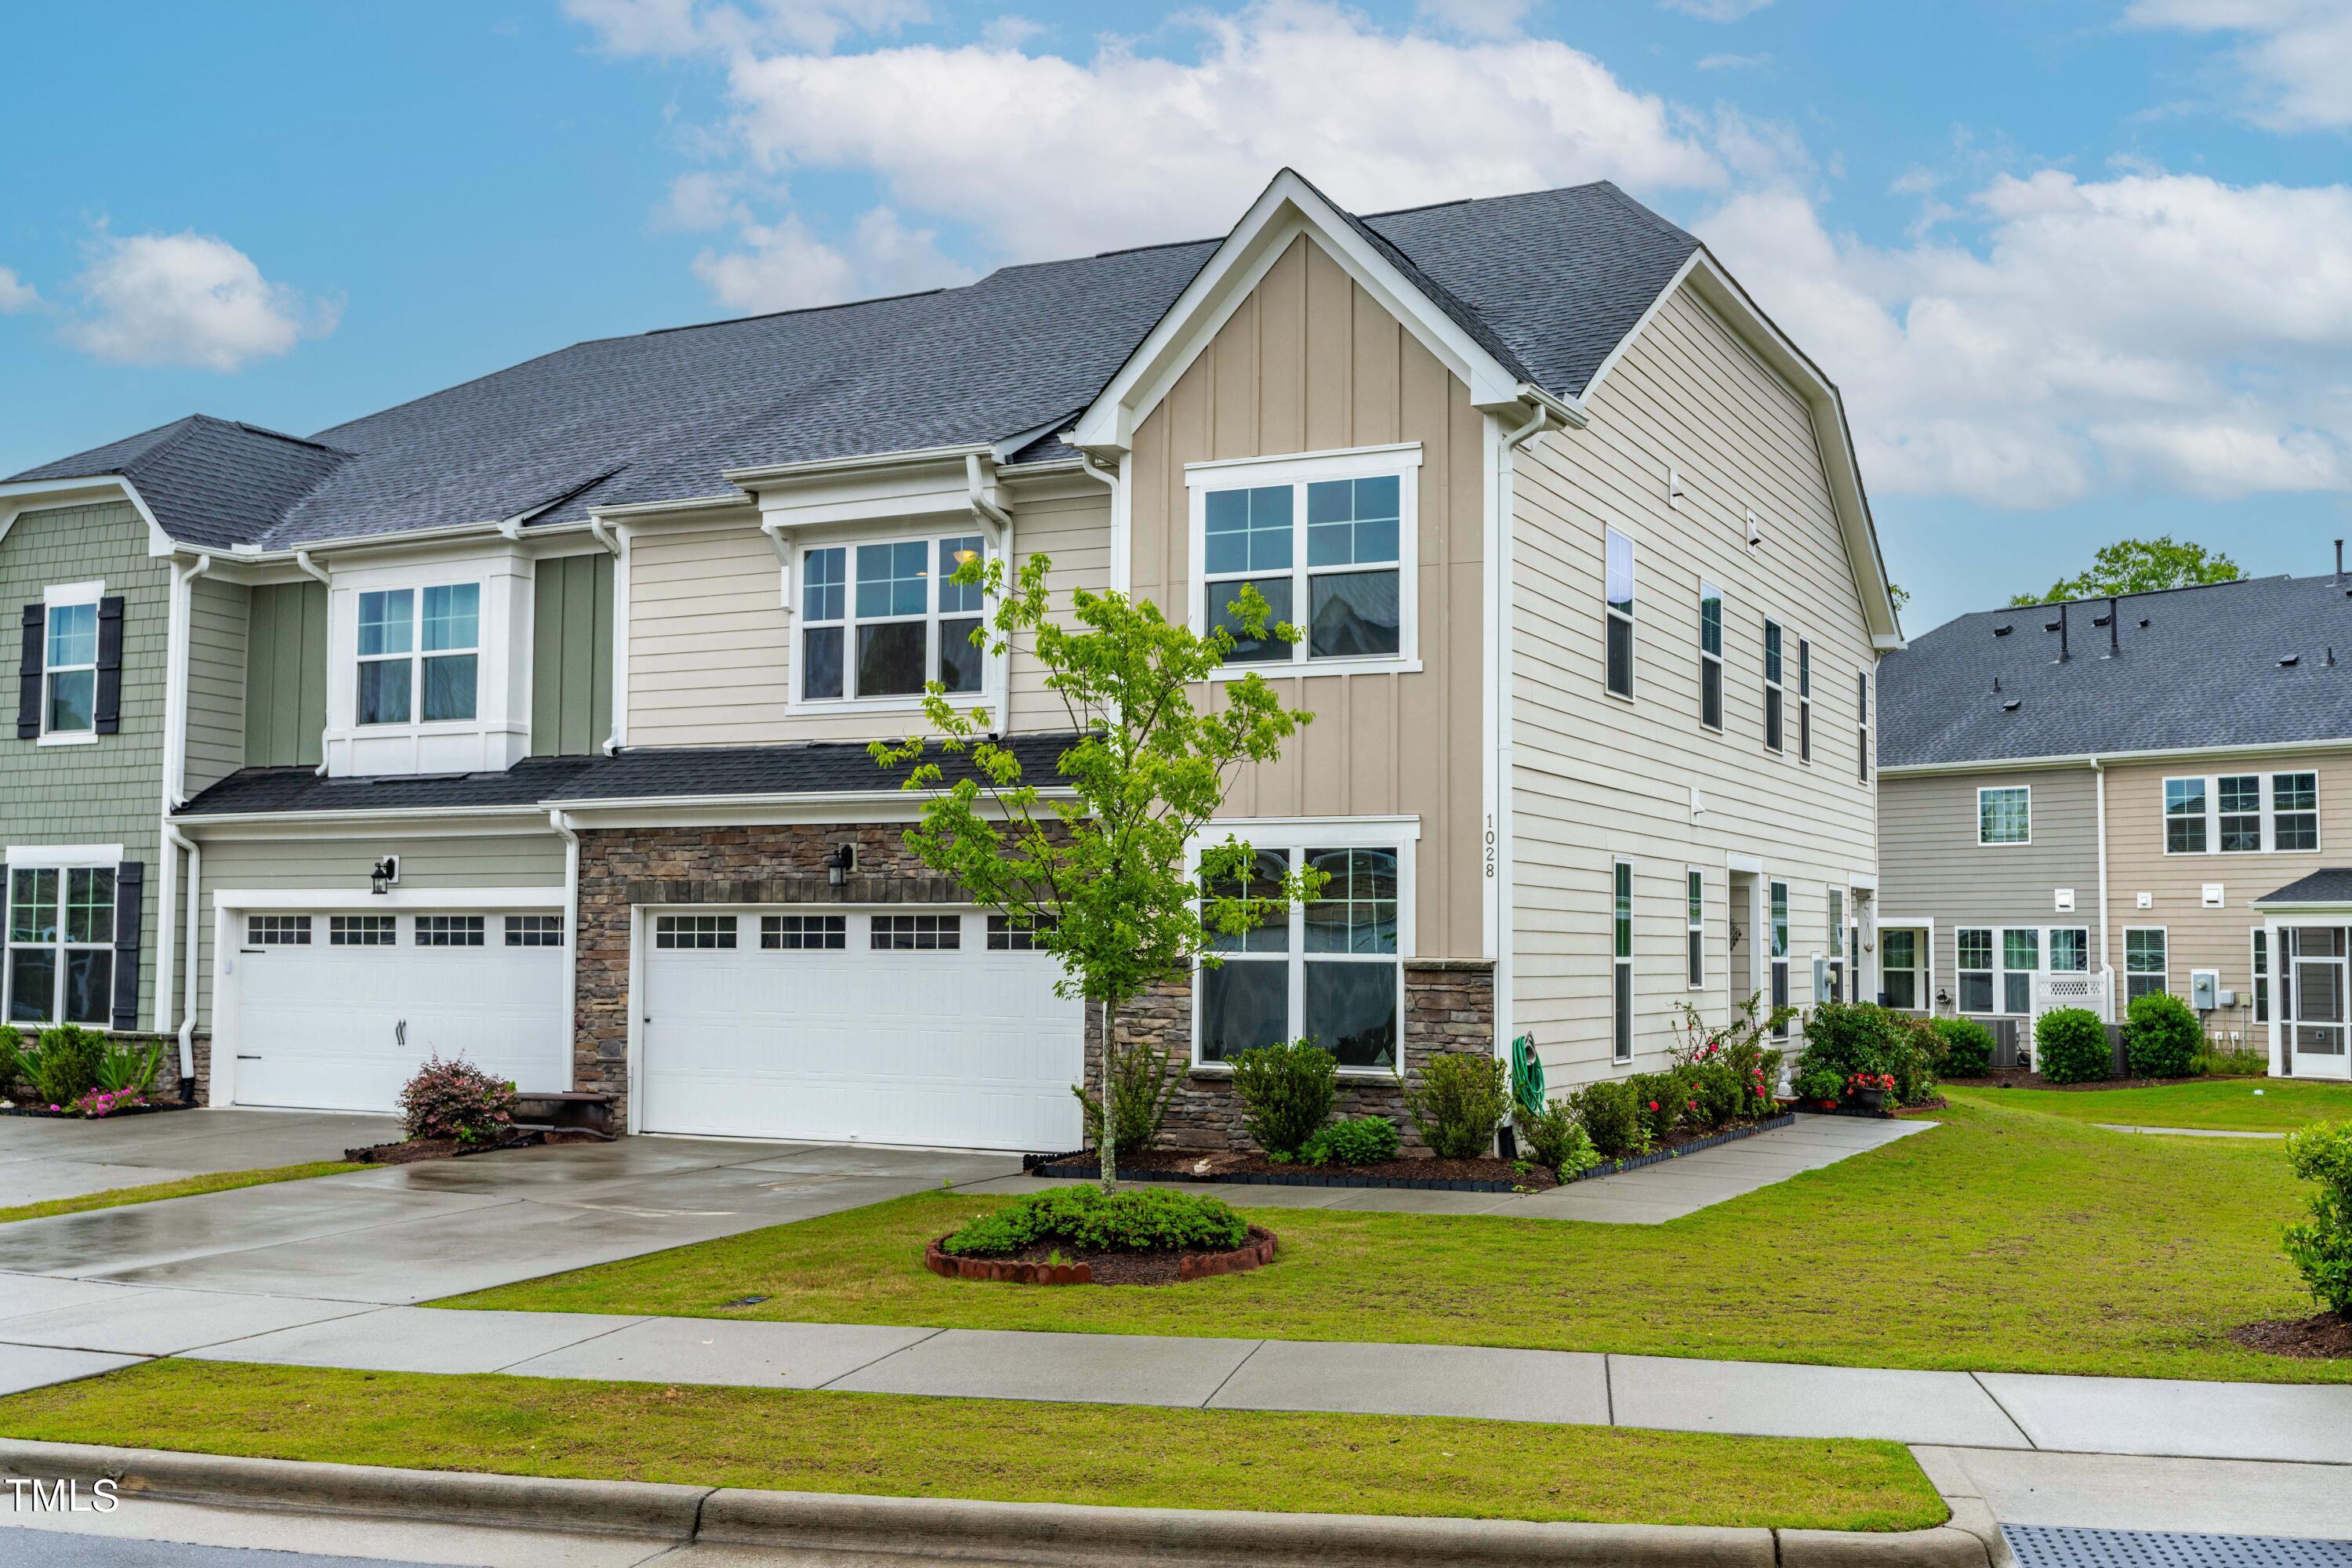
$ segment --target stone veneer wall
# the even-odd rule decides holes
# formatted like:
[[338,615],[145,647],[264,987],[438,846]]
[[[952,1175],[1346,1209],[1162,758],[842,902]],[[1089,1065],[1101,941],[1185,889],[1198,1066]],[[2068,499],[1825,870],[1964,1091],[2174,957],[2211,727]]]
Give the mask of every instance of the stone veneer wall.
[[[179,1102],[184,1097],[179,1065],[178,1037],[176,1031],[161,1034],[146,1031],[111,1033],[110,1039],[142,1051],[159,1044],[162,1048],[156,1078],[149,1092],[150,1100]],[[201,1029],[193,1036],[192,1047],[194,1072],[194,1104],[210,1104],[209,1078],[211,1036]],[[20,1029],[30,1043],[37,1031]]]
[[[1254,1148],[1242,1126],[1242,1109],[1225,1073],[1213,1069],[1190,1069],[1192,987],[1181,981],[1160,986],[1121,1014],[1121,1038],[1150,1040],[1183,1069],[1174,1088],[1160,1142],[1164,1148],[1209,1152]],[[1450,1051],[1490,1052],[1493,1048],[1493,964],[1486,960],[1408,960],[1405,964],[1404,1064],[1407,1078],[1416,1077],[1432,1055]],[[1429,1153],[1404,1112],[1402,1084],[1396,1080],[1341,1078],[1334,1115],[1383,1114],[1395,1121],[1403,1135],[1403,1152],[1411,1156]],[[1098,1082],[1100,1011],[1088,1009],[1087,1074],[1090,1093]]]

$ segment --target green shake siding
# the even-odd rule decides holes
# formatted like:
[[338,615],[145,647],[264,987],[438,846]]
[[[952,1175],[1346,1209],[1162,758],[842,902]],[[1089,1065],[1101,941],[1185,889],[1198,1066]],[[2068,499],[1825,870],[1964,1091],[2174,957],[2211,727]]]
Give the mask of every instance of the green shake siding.
[[[21,605],[42,601],[47,586],[103,580],[107,595],[121,595],[125,606],[120,731],[88,744],[48,746],[16,738],[13,723],[0,736],[0,854],[9,846],[121,844],[125,858],[146,868],[141,940],[140,1024],[147,1027],[152,1016],[164,700],[170,595],[168,565],[148,556],[146,527],[127,503],[105,503],[32,511],[20,516],[0,545],[0,607],[13,629]],[[12,636],[0,654],[13,720],[18,648]]]
[[611,731],[614,616],[614,561],[608,553],[543,559],[536,566],[533,620],[531,752],[534,756],[583,755],[597,752]]

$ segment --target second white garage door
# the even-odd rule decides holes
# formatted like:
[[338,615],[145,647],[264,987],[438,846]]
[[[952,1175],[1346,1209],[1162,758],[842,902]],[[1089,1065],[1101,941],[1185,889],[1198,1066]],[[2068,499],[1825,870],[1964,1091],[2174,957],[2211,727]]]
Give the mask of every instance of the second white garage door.
[[1077,1147],[1082,1121],[1070,1088],[1081,1076],[1083,1005],[1054,994],[1057,963],[975,910],[646,912],[640,1079],[643,1131],[1052,1152]]

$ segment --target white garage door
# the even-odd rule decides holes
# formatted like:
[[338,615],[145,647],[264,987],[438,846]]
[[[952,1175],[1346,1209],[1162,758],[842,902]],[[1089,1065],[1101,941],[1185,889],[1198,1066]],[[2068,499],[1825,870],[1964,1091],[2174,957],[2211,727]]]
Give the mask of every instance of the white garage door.
[[321,911],[247,913],[234,918],[241,942],[230,952],[236,995],[233,1101],[238,1105],[386,1112],[395,1110],[401,1088],[428,1057],[460,1058],[527,1090],[562,1090],[572,1084],[566,1039],[564,921],[551,912],[342,913]]
[[652,1131],[1049,1152],[1077,1147],[1082,1121],[1069,1087],[1081,1076],[1083,1005],[1054,994],[1058,964],[978,911],[778,911],[646,915],[641,1070],[642,1129]]

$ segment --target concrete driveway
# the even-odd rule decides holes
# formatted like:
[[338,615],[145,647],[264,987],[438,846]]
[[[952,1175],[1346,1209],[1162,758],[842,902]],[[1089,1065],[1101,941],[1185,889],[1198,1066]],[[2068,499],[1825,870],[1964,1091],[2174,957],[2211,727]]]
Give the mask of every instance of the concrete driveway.
[[[524,1150],[355,1173],[0,1226],[0,1320],[95,1299],[67,1281],[365,1304],[409,1304],[837,1211],[929,1188],[1001,1176],[1018,1169],[1017,1156],[636,1137],[611,1142]],[[232,1110],[191,1111],[96,1125],[0,1118],[0,1178],[35,1191],[44,1180],[80,1191],[159,1180],[194,1170],[232,1170],[336,1157],[345,1146],[382,1141],[390,1126],[383,1119]]]

